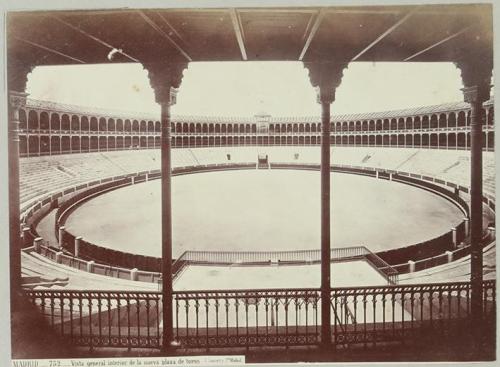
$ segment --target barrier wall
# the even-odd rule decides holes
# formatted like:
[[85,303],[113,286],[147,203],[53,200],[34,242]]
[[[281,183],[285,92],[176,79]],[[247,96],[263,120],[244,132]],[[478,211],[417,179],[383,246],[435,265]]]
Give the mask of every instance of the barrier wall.
[[[161,177],[160,170],[153,170],[107,178],[76,186],[42,199],[25,213],[24,224],[35,223],[55,206],[59,205],[56,217],[56,234],[69,214],[78,204],[95,196],[116,188]],[[468,254],[468,246],[456,250],[456,245],[465,240],[465,221],[455,228],[456,235],[451,231],[431,240],[398,249],[381,252],[374,254],[389,266],[393,265],[401,273],[419,270],[450,261],[449,251],[453,253],[453,261]],[[161,259],[122,252],[101,247],[79,239],[79,257],[84,261],[93,261],[95,272],[107,275],[130,278],[130,269],[141,269],[136,280],[157,281],[161,267]],[[447,198],[458,206],[467,216],[468,210],[467,203],[456,193],[460,191],[468,193],[468,189],[436,178],[396,171],[374,169],[343,165],[333,165],[331,171],[363,175],[391,180],[420,187],[431,191]],[[172,174],[177,175],[207,171],[237,169],[252,169],[256,167],[256,163],[244,163],[240,164],[219,164],[174,168]],[[62,230],[63,255],[69,258],[75,258],[75,235]],[[294,169],[319,170],[319,165],[311,164],[271,163],[271,169]],[[26,234],[25,247],[29,246],[38,235],[33,226]],[[494,203],[485,197],[485,201],[494,211]],[[416,263],[412,269],[408,261]],[[120,272],[120,267],[126,270]]]

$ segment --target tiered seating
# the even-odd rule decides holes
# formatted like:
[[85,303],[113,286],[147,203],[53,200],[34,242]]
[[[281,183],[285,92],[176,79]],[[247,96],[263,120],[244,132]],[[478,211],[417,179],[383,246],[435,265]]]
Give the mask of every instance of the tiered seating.
[[198,163],[206,165],[209,164],[232,163],[241,163],[256,162],[258,155],[261,151],[266,153],[267,147],[263,150],[258,147],[223,147],[219,148],[205,148],[189,149]]
[[192,152],[188,149],[177,149],[172,151],[172,164],[174,167],[185,166],[190,166],[194,165],[199,164],[195,159]]
[[[431,283],[437,282],[450,281],[460,282],[459,281],[470,281],[470,254],[456,261],[431,268],[411,273],[403,274],[399,275],[399,284],[406,284]],[[483,275],[485,280],[496,279],[495,270],[496,262],[496,247],[494,242],[483,249]]]
[[104,153],[103,156],[119,169],[115,172],[121,174],[126,173],[149,170],[159,168],[161,157],[158,151],[155,155],[148,151],[141,152],[141,154],[136,154],[136,152],[130,151],[125,155],[120,155],[119,152],[114,152],[110,155]]
[[333,164],[338,164],[362,166],[377,168],[394,169],[416,152],[410,149],[399,149],[395,152],[393,149],[367,148],[357,148],[351,147],[349,148],[334,148],[331,152],[331,160]]
[[398,170],[432,176],[436,175],[438,173],[443,173],[453,168],[453,166],[457,164],[457,152],[453,151],[438,151],[439,155],[436,154],[436,151],[432,151],[416,150],[412,156],[397,167]]
[[483,189],[494,196],[495,194],[495,174],[496,168],[495,166],[494,153],[488,153],[483,155]]
[[[230,162],[227,158],[227,153],[222,147],[221,149],[215,148],[204,148],[200,149],[186,149],[192,157],[192,163],[189,165],[198,164],[205,165],[212,164],[225,163]],[[233,157],[231,157],[231,161],[233,161]]]
[[109,290],[134,289],[141,290],[157,290],[157,285],[153,283],[138,282],[115,278],[107,277],[75,269],[65,265],[55,263],[48,259],[34,252],[27,253],[22,251],[22,268],[24,274],[31,274],[31,276],[39,276],[40,280],[39,285],[32,284],[36,288],[55,288],[54,285],[58,287],[66,287],[73,290],[82,289]]
[[[20,166],[20,180],[21,202],[25,203],[41,195],[80,183],[128,173],[160,169],[161,156],[159,150],[133,150],[102,153],[90,153],[42,157],[22,158]],[[466,186],[470,185],[470,153],[466,151],[426,150],[393,148],[349,147],[333,147],[331,153],[331,164],[339,164],[398,170],[437,177]],[[259,154],[267,154],[271,162],[320,163],[320,147],[223,147],[219,148],[172,149],[172,167],[203,165],[210,164],[256,162]],[[37,287],[54,288],[67,286],[73,289],[81,288],[108,289],[150,289],[148,283],[139,283],[115,279],[102,282],[100,276],[83,272],[55,263],[36,254],[23,254],[23,276]],[[424,271],[400,277],[401,283],[453,280],[466,280],[470,268],[469,257]],[[485,191],[494,195],[495,187],[495,172],[494,153],[486,151],[483,155],[483,181]],[[494,277],[495,246],[491,246],[485,254],[485,267],[491,266]]]
[[66,173],[57,169],[59,162],[52,160],[38,159],[30,159],[29,161],[21,160],[20,171],[20,196],[21,204],[53,190],[65,187],[74,183],[78,183],[81,179],[77,177],[72,177]]
[[[70,186],[103,178],[141,171],[160,169],[161,158],[159,150],[133,150],[102,153],[92,153],[26,158],[21,159],[20,180],[21,204],[41,195]],[[466,186],[470,185],[470,153],[465,151],[441,150],[425,150],[394,148],[343,147],[333,147],[331,153],[331,164],[338,164],[390,169],[437,177]],[[258,154],[267,154],[270,162],[320,163],[320,147],[223,147],[219,148],[172,149],[172,167],[228,163],[239,163],[256,162]],[[495,168],[493,152],[484,152],[483,157],[483,179],[485,191],[493,195],[495,190]]]
[[39,196],[77,184],[107,177],[115,176],[127,173],[156,169],[160,169],[160,156],[159,151],[120,151],[122,152],[90,153],[44,157],[22,158],[20,162],[20,194],[21,204]]
[[308,163],[319,164],[320,160],[320,150],[316,147],[274,147],[268,150],[263,148],[263,152],[268,153],[270,161],[284,163],[288,162],[299,163]]

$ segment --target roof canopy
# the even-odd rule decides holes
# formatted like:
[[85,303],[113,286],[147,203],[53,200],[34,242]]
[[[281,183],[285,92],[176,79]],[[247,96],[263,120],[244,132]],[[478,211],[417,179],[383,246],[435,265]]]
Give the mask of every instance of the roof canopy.
[[287,60],[304,61],[457,61],[472,45],[490,58],[493,50],[492,7],[488,4],[471,5],[375,6],[276,8],[254,8],[113,10],[30,12],[14,12],[8,14],[8,54],[11,61],[22,60],[33,65],[60,65],[86,63],[135,62],[169,61],[174,62],[197,61]]

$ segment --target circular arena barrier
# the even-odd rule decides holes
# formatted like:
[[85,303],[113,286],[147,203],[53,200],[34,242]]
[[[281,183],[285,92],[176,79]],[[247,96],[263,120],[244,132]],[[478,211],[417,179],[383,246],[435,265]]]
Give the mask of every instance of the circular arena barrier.
[[[37,242],[34,249],[57,262],[95,273],[134,280],[155,282],[160,278],[161,259],[153,257],[133,254],[109,249],[87,242],[82,238],[65,231],[64,222],[70,213],[81,203],[103,193],[133,184],[160,178],[162,173],[158,170],[113,177],[94,181],[68,189],[45,198],[25,212],[24,223],[30,226],[25,232],[25,247]],[[456,228],[436,238],[421,243],[392,250],[379,252],[374,255],[390,268],[400,273],[404,273],[416,271],[453,261],[470,253],[467,241],[468,229],[468,205],[458,194],[460,192],[469,193],[467,188],[434,178],[403,172],[342,165],[333,165],[331,171],[353,174],[363,175],[412,185],[432,192],[446,198],[455,204],[464,214],[465,219]],[[35,229],[39,220],[54,207],[58,207],[56,218],[56,236],[59,242],[58,247],[43,246],[43,240],[39,239]],[[255,169],[256,163],[228,164],[205,165],[174,168],[173,175],[190,174],[200,172],[235,169]],[[320,166],[313,164],[271,163],[270,169],[289,169],[318,170]],[[485,232],[484,244],[492,242],[494,230]],[[182,270],[182,255],[174,264],[177,271]],[[485,198],[485,202],[494,211],[494,202]],[[296,256],[297,251],[289,251],[288,256]],[[254,256],[263,257],[261,253],[253,252]],[[272,261],[271,257],[277,257],[269,254],[268,262]]]

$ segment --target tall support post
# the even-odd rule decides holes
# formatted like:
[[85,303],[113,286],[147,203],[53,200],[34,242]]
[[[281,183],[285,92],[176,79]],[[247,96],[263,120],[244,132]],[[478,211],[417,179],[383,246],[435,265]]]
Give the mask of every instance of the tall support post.
[[163,323],[162,350],[168,354],[174,346],[173,323],[173,306],[172,241],[172,219],[171,176],[171,139],[170,135],[171,125],[170,107],[175,104],[176,100],[177,89],[180,85],[182,77],[183,70],[187,67],[186,63],[179,64],[163,63],[154,63],[144,65],[149,74],[150,83],[155,93],[156,102],[161,106],[161,187],[162,191],[161,195],[162,235],[162,311]]
[[172,217],[171,194],[171,159],[170,126],[171,121],[170,110],[170,102],[161,102],[161,169],[162,173],[161,180],[161,190],[162,240],[162,279],[163,301],[163,350],[173,342],[173,313],[172,306],[173,294],[172,271]]
[[321,145],[321,299],[322,321],[321,329],[322,333],[321,337],[323,345],[327,345],[331,343],[331,324],[330,301],[331,273],[331,253],[330,208],[331,201],[330,194],[330,150],[329,137],[330,131],[329,127],[330,123],[330,102],[320,99],[321,107],[322,136]]
[[[481,244],[483,223],[482,218],[483,176],[482,167],[482,130],[483,110],[482,105],[489,97],[489,83],[487,89],[482,86],[472,86],[463,88],[465,102],[470,103],[471,107],[470,140],[471,138],[470,155],[470,175],[471,179],[470,184],[470,192],[471,202],[470,206],[471,220],[470,228],[471,248],[471,285],[472,289],[471,302],[471,312],[473,319],[481,320],[482,314],[482,304],[483,300],[482,293],[483,271],[482,242]],[[488,97],[484,96],[488,93]]]
[[464,95],[464,101],[470,104],[471,108],[470,123],[470,163],[470,230],[471,252],[471,329],[476,357],[480,358],[482,348],[483,330],[483,258],[482,233],[483,229],[482,210],[483,201],[482,154],[482,127],[484,116],[483,103],[490,98],[490,84],[492,73],[492,55],[481,53],[479,48],[474,47],[470,55],[455,64],[461,69],[461,74],[464,86],[462,90]]
[[[10,272],[11,292],[16,292],[20,290],[21,286],[21,253],[22,243],[20,223],[19,165],[19,111],[26,103],[27,93],[11,91],[9,95],[9,114],[10,119],[8,133],[8,161],[9,219],[10,262]],[[15,300],[15,297],[10,298]]]
[[22,243],[20,223],[20,199],[19,176],[19,114],[20,108],[26,105],[27,94],[25,92],[29,73],[33,70],[34,66],[21,59],[12,56],[7,59],[7,85],[9,92],[9,103],[8,110],[9,114],[8,133],[8,160],[9,226],[10,285],[11,303],[11,309],[15,311],[16,303],[19,299],[18,294],[21,289],[21,253]]
[[330,105],[335,99],[335,91],[341,81],[343,71],[347,64],[345,63],[338,63],[329,62],[325,63],[305,63],[305,67],[309,70],[309,75],[312,85],[317,89],[317,101],[321,106],[322,139],[321,140],[321,343],[324,348],[328,348],[331,344],[332,339],[331,334],[331,302],[330,298],[331,290],[331,213],[330,205],[331,203],[330,168]]

